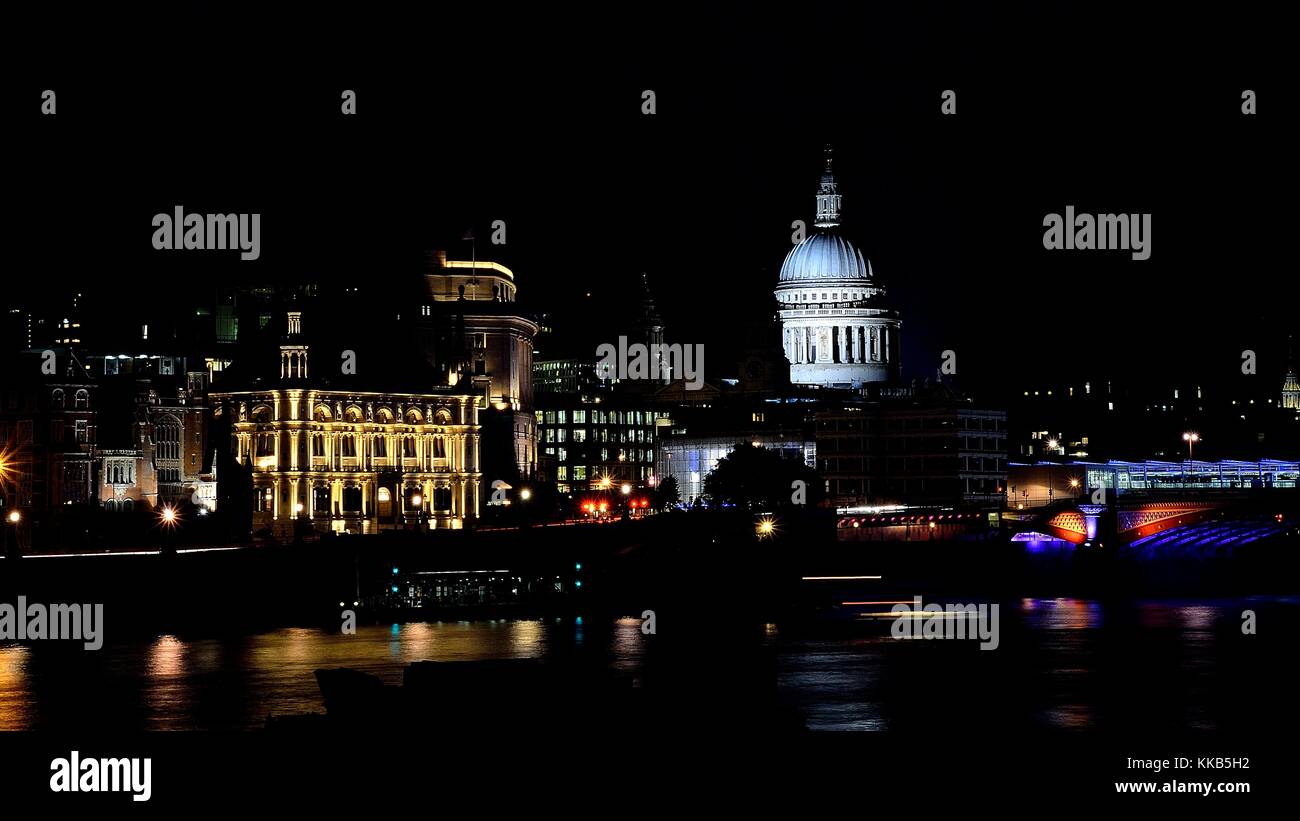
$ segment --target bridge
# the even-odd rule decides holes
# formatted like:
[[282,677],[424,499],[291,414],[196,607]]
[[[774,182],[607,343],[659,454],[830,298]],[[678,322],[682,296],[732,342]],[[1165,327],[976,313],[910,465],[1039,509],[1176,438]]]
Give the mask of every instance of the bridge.
[[1110,538],[1121,544],[1130,544],[1157,534],[1206,522],[1223,522],[1242,515],[1258,519],[1258,511],[1244,509],[1241,503],[1247,500],[1218,498],[1190,499],[1167,498],[1163,499],[1129,498],[1112,505],[1078,504],[1070,500],[1024,511],[1009,511],[1003,515],[1004,526],[1017,533],[1039,533],[1077,545]]
[[1288,518],[1295,518],[1300,492],[1300,462],[1264,459],[1252,461],[1239,460],[1166,462],[1162,461],[1130,462],[1042,461],[1030,464],[1013,463],[1008,467],[1007,510],[1003,517],[1004,525],[1017,532],[1039,534],[1078,545],[1111,539],[1121,544],[1133,544],[1158,537],[1169,541],[1169,531],[1187,530],[1189,535],[1226,544],[1259,537],[1271,529],[1281,529]]

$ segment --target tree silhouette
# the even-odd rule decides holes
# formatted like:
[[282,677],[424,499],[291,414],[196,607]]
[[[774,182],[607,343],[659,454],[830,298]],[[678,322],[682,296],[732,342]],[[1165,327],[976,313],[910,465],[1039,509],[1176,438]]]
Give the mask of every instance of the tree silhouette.
[[677,480],[674,475],[668,475],[659,482],[654,491],[654,502],[657,510],[664,510],[680,503],[680,494]]
[[807,506],[815,505],[822,495],[822,482],[817,473],[800,460],[783,456],[780,451],[742,442],[705,477],[704,494],[711,504],[731,503],[744,508],[768,510],[792,506],[795,492],[794,483],[798,480],[804,482]]

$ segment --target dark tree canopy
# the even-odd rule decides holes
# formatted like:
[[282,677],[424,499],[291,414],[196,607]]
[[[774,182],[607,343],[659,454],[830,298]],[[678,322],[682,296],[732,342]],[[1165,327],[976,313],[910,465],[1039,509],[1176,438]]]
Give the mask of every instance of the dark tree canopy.
[[680,494],[677,480],[675,476],[670,474],[659,482],[654,491],[654,500],[656,509],[663,510],[676,506],[680,501]]
[[803,481],[806,494],[805,505],[815,505],[823,495],[822,482],[817,473],[800,460],[784,457],[779,451],[743,442],[719,462],[715,469],[705,477],[704,494],[712,504],[730,503],[745,508],[767,510],[788,507],[795,503],[796,481]]

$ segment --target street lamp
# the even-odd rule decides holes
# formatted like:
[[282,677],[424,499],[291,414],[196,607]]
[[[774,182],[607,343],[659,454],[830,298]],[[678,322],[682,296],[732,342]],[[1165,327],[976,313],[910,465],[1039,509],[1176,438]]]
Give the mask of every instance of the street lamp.
[[[18,525],[21,520],[21,514],[16,508],[7,514],[6,519],[13,527],[14,536],[13,545],[13,549],[16,553],[18,549]],[[8,540],[8,529],[6,529],[5,536],[5,550],[7,555],[9,549]]]
[[631,494],[632,488],[631,484],[627,483],[623,483],[621,487],[621,493],[626,496]]
[[1188,454],[1189,461],[1193,459],[1193,445],[1199,441],[1199,434],[1192,432],[1184,432],[1182,436],[1183,440],[1188,444]]
[[522,488],[520,491],[520,499],[523,501],[528,501],[531,497],[532,494],[530,488]]
[[160,512],[160,523],[163,529],[163,547],[161,552],[165,555],[170,555],[174,552],[175,548],[170,535],[178,526],[179,522],[179,517],[175,508],[172,505],[168,504],[163,506]]

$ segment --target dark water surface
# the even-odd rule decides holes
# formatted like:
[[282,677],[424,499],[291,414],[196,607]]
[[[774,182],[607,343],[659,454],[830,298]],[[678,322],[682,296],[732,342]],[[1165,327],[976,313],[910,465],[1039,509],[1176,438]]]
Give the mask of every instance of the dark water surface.
[[[1025,599],[1001,604],[999,648],[986,652],[970,641],[901,641],[890,637],[887,622],[765,627],[756,643],[775,656],[775,686],[779,700],[813,730],[902,730],[931,727],[1085,730],[1154,728],[1258,731],[1296,723],[1288,660],[1300,625],[1300,598],[1115,603],[1073,599]],[[643,636],[639,619],[627,618],[594,624],[567,619],[419,623],[359,627],[354,636],[312,628],[288,628],[239,637],[211,638],[169,635],[106,646],[94,653],[59,644],[0,645],[0,729],[73,728],[87,724],[127,730],[261,729],[269,716],[324,712],[313,670],[324,667],[349,667],[399,685],[405,665],[415,661],[582,656],[639,685],[649,655],[666,635]],[[1242,611],[1256,611],[1256,635],[1241,633]],[[679,678],[697,674],[687,669],[674,671]]]

